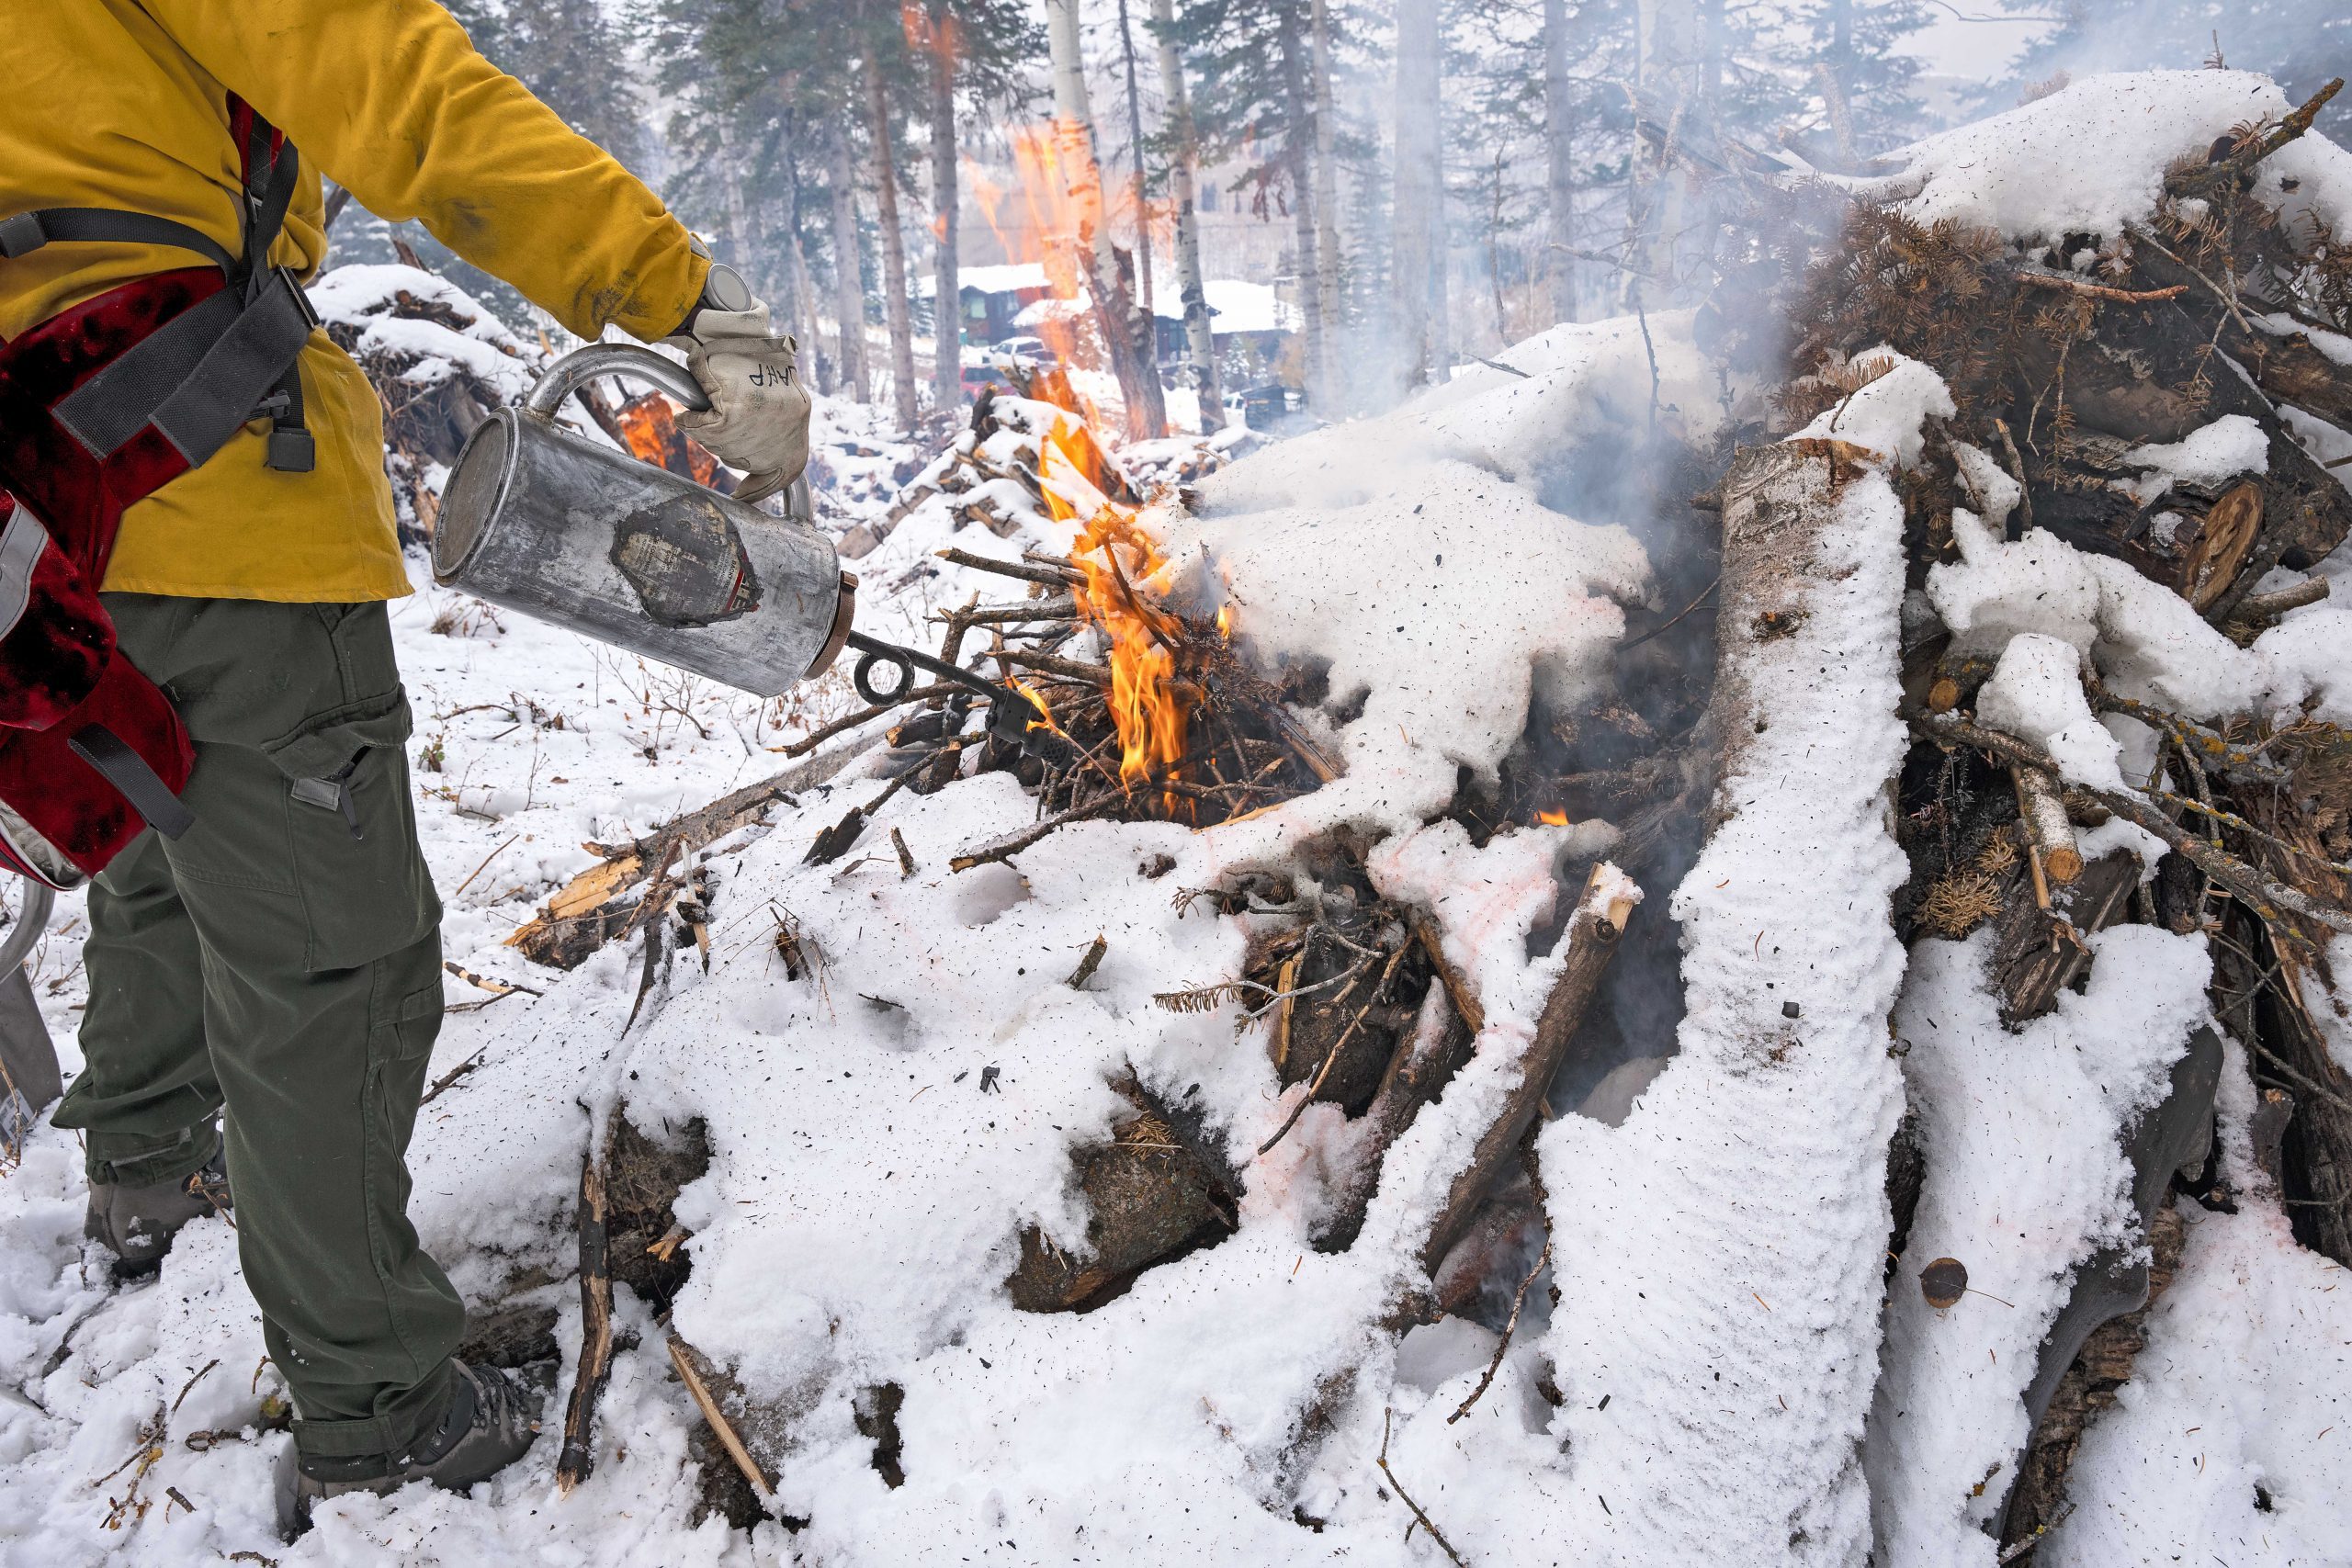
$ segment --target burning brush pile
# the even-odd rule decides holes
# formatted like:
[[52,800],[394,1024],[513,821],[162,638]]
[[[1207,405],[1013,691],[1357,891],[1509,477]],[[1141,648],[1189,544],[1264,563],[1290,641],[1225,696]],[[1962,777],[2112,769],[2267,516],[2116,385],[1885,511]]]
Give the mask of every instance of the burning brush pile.
[[[925,649],[911,679],[786,746],[786,771],[610,844],[512,939],[530,957],[570,969],[527,1025],[609,1089],[580,1182],[583,1259],[631,1126],[696,1127],[697,1173],[634,1205],[662,1251],[662,1329],[709,1428],[705,1504],[794,1518],[812,1559],[913,1561],[945,1541],[1013,1540],[1022,1558],[1804,1563],[2114,1563],[2259,1536],[2315,1561],[2340,1552],[2345,1476],[2317,1449],[2345,1398],[2352,1057],[2339,966],[2352,961],[2352,613],[2327,602],[2352,513],[2352,296],[2335,234],[2352,223],[2352,163],[2262,79],[2213,71],[2098,80],[1907,151],[1883,177],[1757,191],[1736,286],[1702,309],[1552,329],[1384,417],[1321,430],[1146,494],[1067,399],[997,396],[858,544],[869,630]],[[600,1462],[595,1392],[616,1351],[610,1280],[588,1268],[566,1464]]]

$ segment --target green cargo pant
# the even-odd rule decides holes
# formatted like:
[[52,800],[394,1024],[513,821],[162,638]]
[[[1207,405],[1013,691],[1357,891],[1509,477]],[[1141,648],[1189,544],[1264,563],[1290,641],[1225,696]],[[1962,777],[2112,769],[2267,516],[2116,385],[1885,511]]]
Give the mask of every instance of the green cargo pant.
[[183,797],[197,825],[175,842],[147,832],[93,883],[85,956],[90,995],[79,1037],[86,1063],[55,1113],[57,1125],[85,1129],[91,1177],[137,1184],[182,1177],[211,1157],[221,1116],[243,1272],[265,1318],[265,1344],[293,1392],[298,1445],[314,1458],[400,1453],[445,1408],[463,1315],[460,1301],[404,1217],[411,1182],[403,1162],[442,1011],[438,905],[418,848],[404,744],[411,728],[383,604],[306,604],[107,593],[122,652],[171,694],[195,740],[197,763]]

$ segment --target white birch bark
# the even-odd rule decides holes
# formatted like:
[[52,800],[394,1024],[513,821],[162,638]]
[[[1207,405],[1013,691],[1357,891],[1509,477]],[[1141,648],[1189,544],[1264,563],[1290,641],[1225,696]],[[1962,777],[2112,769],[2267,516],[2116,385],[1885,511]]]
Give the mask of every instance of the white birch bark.
[[1177,272],[1182,301],[1188,349],[1194,364],[1203,432],[1223,428],[1222,388],[1215,355],[1213,322],[1206,301],[1200,254],[1195,189],[1197,145],[1180,49],[1176,36],[1173,0],[1152,0],[1154,31],[1168,126],[1173,147],[1170,173],[1173,204]]

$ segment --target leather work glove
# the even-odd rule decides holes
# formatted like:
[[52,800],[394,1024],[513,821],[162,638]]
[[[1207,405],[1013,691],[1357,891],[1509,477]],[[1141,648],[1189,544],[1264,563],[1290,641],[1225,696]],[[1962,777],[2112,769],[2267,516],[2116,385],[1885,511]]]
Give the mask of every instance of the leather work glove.
[[747,476],[735,493],[738,500],[753,502],[782,491],[802,474],[808,460],[811,397],[797,378],[795,339],[774,333],[765,304],[754,301],[750,309],[737,311],[705,309],[695,314],[682,335],[687,350],[687,367],[711,401],[708,411],[680,412],[675,423],[720,460]]

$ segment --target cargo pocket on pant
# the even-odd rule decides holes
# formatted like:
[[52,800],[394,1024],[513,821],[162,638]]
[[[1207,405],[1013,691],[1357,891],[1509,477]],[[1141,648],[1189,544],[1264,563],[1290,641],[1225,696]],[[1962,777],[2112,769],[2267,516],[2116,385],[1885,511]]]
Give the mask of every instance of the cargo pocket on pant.
[[263,747],[287,779],[288,819],[294,867],[308,929],[305,967],[312,972],[358,967],[418,941],[438,922],[440,908],[417,844],[404,745],[413,726],[404,692],[399,689],[312,716],[294,732]]

